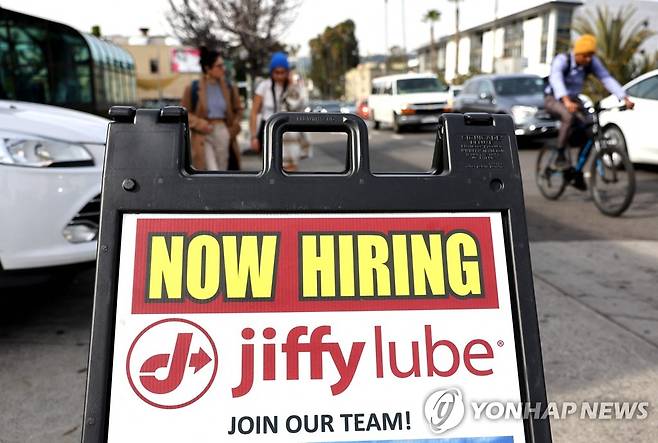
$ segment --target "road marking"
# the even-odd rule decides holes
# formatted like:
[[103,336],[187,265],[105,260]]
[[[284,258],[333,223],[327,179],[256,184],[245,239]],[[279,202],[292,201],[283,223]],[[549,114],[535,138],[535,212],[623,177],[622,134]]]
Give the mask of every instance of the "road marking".
[[427,140],[421,140],[420,142],[421,144],[426,146],[433,147],[435,146],[435,142]]
[[394,140],[400,140],[404,139],[404,137],[398,134],[393,134],[392,137]]

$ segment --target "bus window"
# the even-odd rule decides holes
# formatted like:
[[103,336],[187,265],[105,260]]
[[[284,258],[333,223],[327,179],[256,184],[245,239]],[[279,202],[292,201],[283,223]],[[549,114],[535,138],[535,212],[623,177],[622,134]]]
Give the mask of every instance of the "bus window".
[[[9,38],[7,28],[7,21],[0,19],[0,67],[12,67],[10,56],[9,45]],[[14,89],[11,76],[7,74],[7,69],[0,68],[0,98],[5,99],[9,99],[14,98],[8,93]]]
[[136,100],[136,86],[134,64],[130,55],[119,47],[88,34],[83,34],[65,25],[0,8],[0,98],[55,105],[104,115],[109,107],[115,104],[133,104]]
[[14,72],[15,78],[15,99],[44,103],[51,101],[51,93],[48,78],[47,61],[45,51],[47,47],[46,30],[30,26],[17,27],[13,25],[10,29],[10,38],[13,43],[15,58]]
[[83,39],[77,36],[66,34],[51,35],[50,43],[52,52],[57,55],[56,61],[51,66],[51,77],[54,88],[53,92],[53,103],[59,105],[91,103],[91,76],[89,64],[90,54],[87,46]]

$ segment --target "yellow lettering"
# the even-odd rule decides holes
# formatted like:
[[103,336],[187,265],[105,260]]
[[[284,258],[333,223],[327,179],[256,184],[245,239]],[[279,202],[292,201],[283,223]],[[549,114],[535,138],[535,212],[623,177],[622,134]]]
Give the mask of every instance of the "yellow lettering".
[[[323,297],[331,297],[336,295],[335,276],[334,240],[332,235],[302,235],[302,285],[303,297],[317,297],[319,293]],[[318,272],[320,275],[320,288],[318,289]],[[317,246],[319,238],[319,253]]]
[[339,242],[340,290],[340,296],[355,296],[355,286],[354,263],[354,244],[352,235],[339,235]]
[[[358,235],[357,243],[358,247],[359,290],[361,296],[387,296],[391,295],[390,272],[386,264],[389,258],[388,244],[385,238],[380,235]],[[376,294],[374,286],[376,278],[377,288]]]
[[170,238],[171,250],[168,249],[165,236],[151,236],[150,255],[149,284],[148,299],[161,299],[164,285],[165,298],[170,299],[180,299],[182,295],[183,255],[184,236],[173,236]]
[[429,234],[429,251],[423,234],[415,234],[411,235],[411,245],[413,266],[414,295],[427,295],[427,286],[426,281],[429,282],[430,291],[432,295],[445,295],[445,289],[444,270],[442,258],[442,253],[441,234]]
[[187,272],[186,277],[187,290],[190,296],[197,300],[207,300],[213,297],[218,293],[220,281],[220,248],[217,239],[209,235],[198,235],[189,242],[187,256]]
[[477,295],[481,295],[480,268],[478,248],[475,240],[470,234],[462,232],[458,232],[450,235],[446,243],[446,249],[449,285],[453,293],[458,296]]
[[258,237],[254,235],[246,235],[241,237],[239,259],[238,255],[237,240],[236,236],[223,236],[222,240],[224,252],[224,260],[226,283],[226,298],[231,299],[244,299],[247,295],[247,284],[251,285],[251,294],[254,299],[263,298],[271,298],[274,280],[274,271],[277,243],[277,237],[273,235],[262,235],[262,247],[260,253],[258,249]]
[[410,296],[408,261],[407,235],[392,235],[393,258],[394,272],[394,278],[395,296]]

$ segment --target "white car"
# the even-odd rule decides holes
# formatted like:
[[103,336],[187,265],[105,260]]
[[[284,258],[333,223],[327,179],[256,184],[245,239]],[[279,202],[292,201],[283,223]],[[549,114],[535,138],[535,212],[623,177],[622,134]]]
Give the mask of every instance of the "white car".
[[24,271],[92,261],[95,257],[99,218],[102,169],[108,120],[92,115],[57,107],[30,103],[0,100],[0,189],[4,190],[0,203],[0,284],[12,281]]
[[[628,95],[635,104],[633,111],[617,111],[613,109],[600,113],[600,122],[606,136],[611,144],[615,144],[627,150],[630,160],[634,163],[647,163],[658,164],[658,140],[653,133],[652,129],[658,114],[658,70],[653,70],[633,80],[624,86]],[[601,107],[607,109],[620,105],[619,101],[615,96],[610,96],[601,101]]]
[[439,116],[448,109],[449,90],[448,86],[444,84],[433,74],[401,74],[382,77],[373,79],[371,93],[368,99],[370,111],[370,120],[374,122],[375,129],[379,128],[381,123],[391,125],[395,132],[400,132],[404,127],[438,123]]

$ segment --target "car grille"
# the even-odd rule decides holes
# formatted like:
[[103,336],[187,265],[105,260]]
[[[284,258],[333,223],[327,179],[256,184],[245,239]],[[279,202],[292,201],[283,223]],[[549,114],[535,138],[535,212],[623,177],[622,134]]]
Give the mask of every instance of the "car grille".
[[74,225],[83,224],[92,227],[98,228],[100,220],[100,215],[101,195],[99,194],[89,201],[73,218],[69,223],[69,225]]
[[415,114],[425,115],[426,114],[438,114],[442,113],[447,105],[447,103],[442,102],[432,103],[415,104],[410,107],[415,110]]

